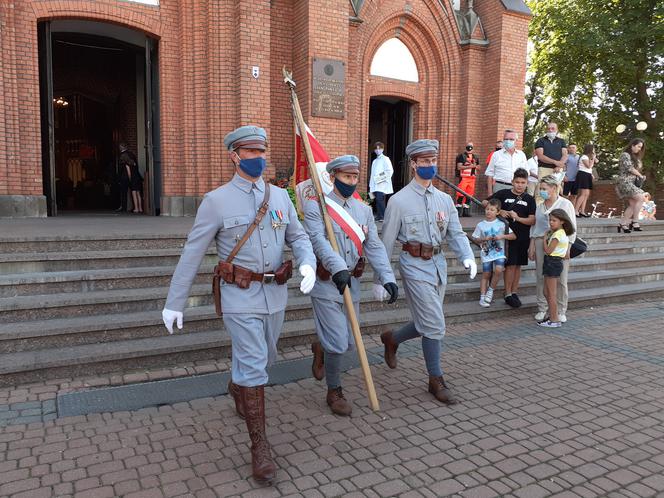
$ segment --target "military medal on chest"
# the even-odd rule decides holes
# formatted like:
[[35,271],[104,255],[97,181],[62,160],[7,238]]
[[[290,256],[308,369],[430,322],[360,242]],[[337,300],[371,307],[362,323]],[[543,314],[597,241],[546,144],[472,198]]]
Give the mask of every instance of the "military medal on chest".
[[436,214],[436,221],[439,228],[441,230],[443,229],[447,221],[445,212],[443,211],[437,211]]
[[272,226],[273,229],[283,228],[282,227],[286,225],[283,221],[283,214],[281,210],[270,210],[270,214]]

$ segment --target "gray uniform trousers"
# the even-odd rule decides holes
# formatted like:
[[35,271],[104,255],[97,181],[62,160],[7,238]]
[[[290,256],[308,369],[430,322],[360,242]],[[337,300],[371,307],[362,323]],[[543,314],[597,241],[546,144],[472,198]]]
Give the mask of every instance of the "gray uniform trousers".
[[[324,350],[331,353],[343,353],[354,345],[351,328],[343,308],[343,299],[331,279],[324,281],[318,279],[311,293],[315,316],[316,331]],[[311,198],[304,201],[304,227],[310,238],[316,257],[331,275],[343,270],[353,271],[360,257],[358,249],[351,239],[334,220],[331,220],[340,254],[333,250],[327,238],[319,204],[316,199]],[[365,237],[362,247],[362,255],[366,256],[376,275],[377,280],[382,284],[396,281],[384,247],[378,235],[371,208],[355,198],[343,199],[333,191],[328,196],[343,207],[346,212],[362,227]],[[359,319],[360,281],[352,276],[351,281],[351,295]]]
[[[198,210],[195,221],[172,279],[165,307],[175,311],[183,311],[194,279],[209,245],[215,239],[218,258],[224,261],[255,218],[263,199],[266,185],[261,177],[254,184],[236,174],[230,182],[206,194]],[[240,386],[251,387],[266,384],[268,380],[266,368],[275,358],[277,341],[282,327],[287,298],[287,286],[274,283],[251,282],[250,288],[244,289],[221,281],[221,296],[225,327],[230,333],[232,344],[232,381]],[[293,205],[286,190],[270,185],[269,211],[232,262],[256,273],[274,272],[283,262],[283,252],[286,244],[292,248],[297,266],[304,264],[316,265],[310,241],[298,219]]]
[[[426,189],[413,179],[407,186],[392,196],[386,210],[382,234],[382,239],[389,255],[392,251],[395,243],[416,242],[439,246],[446,240],[459,260],[475,259],[468,240],[461,226],[453,200],[449,195],[430,185]],[[442,251],[427,261],[401,250],[399,261],[401,275],[406,298],[416,329],[419,334],[432,339],[442,340],[445,333],[445,326],[443,310],[443,300],[447,278],[447,264]]]

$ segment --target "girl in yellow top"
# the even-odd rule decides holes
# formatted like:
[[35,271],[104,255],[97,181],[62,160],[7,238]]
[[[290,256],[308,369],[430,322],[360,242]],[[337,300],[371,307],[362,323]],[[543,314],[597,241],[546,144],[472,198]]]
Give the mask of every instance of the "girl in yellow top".
[[570,245],[568,236],[572,235],[575,231],[574,226],[567,213],[561,209],[555,209],[549,213],[549,229],[545,234],[543,242],[545,255],[543,263],[544,291],[548,306],[549,316],[537,324],[544,327],[555,328],[560,327],[561,323],[558,316],[557,301],[557,282],[563,268],[563,260],[569,257],[569,251]]

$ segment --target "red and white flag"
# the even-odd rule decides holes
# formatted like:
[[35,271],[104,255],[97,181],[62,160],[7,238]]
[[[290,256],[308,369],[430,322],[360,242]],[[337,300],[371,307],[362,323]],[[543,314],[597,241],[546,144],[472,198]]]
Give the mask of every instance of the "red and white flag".
[[[329,156],[318,141],[309,127],[305,124],[306,130],[322,189],[326,197],[325,201],[329,215],[342,229],[355,244],[358,254],[362,255],[362,244],[365,239],[364,231],[338,203],[329,198],[329,194],[333,189],[333,183],[325,167],[330,160]],[[295,143],[296,147],[294,171],[291,181],[296,194],[297,208],[298,212],[302,213],[302,206],[305,199],[315,194],[312,183],[309,177],[309,169],[299,128],[296,126],[296,138]],[[353,197],[361,201],[361,196],[355,191]]]

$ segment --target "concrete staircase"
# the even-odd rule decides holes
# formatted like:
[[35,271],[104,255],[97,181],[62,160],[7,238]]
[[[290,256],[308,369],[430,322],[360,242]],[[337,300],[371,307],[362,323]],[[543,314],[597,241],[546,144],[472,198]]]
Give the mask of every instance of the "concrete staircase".
[[[16,238],[6,235],[0,237],[0,386],[49,378],[175,365],[189,361],[230,355],[230,341],[221,321],[215,317],[210,291],[211,270],[216,258],[212,249],[208,252],[193,287],[185,316],[185,329],[170,337],[162,326],[160,313],[171,277],[187,234],[142,235],[75,236]],[[580,220],[580,233],[590,246],[588,254],[573,260],[569,280],[571,309],[617,301],[664,296],[664,221],[647,225],[641,233],[617,234],[613,220]],[[450,259],[445,311],[448,324],[479,320],[506,314],[522,314],[525,320],[532,320],[535,288],[534,263],[524,268],[520,292],[524,306],[517,311],[504,304],[500,290],[491,308],[478,307],[479,282],[468,280],[467,273],[455,259]],[[364,333],[377,333],[385,327],[393,327],[410,320],[403,296],[392,307],[375,301],[371,294],[372,275],[370,269],[362,279],[361,325]],[[288,284],[290,297],[281,342],[293,344],[309,341],[314,333],[310,298],[300,294],[298,278]]]

